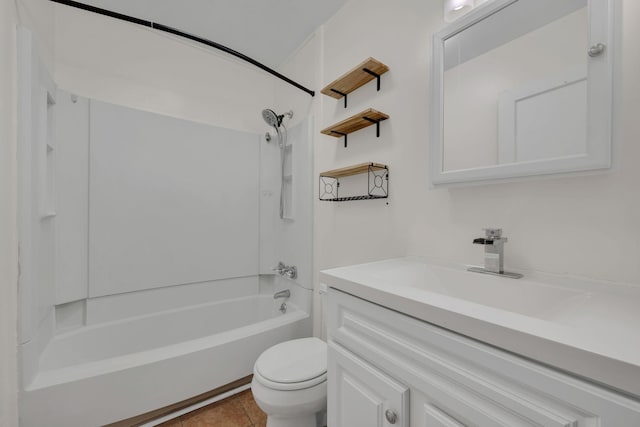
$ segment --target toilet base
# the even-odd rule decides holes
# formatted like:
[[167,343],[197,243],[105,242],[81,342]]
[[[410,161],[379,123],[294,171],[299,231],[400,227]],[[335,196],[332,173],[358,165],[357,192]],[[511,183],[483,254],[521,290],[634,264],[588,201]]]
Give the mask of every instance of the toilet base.
[[323,418],[320,414],[313,414],[295,418],[277,418],[272,416],[268,416],[267,421],[266,427],[323,427],[322,421],[318,421]]
[[251,388],[256,403],[267,415],[267,427],[324,427],[324,416],[326,412],[326,381],[311,388],[293,391],[283,391],[270,389],[261,384],[257,379],[255,372]]

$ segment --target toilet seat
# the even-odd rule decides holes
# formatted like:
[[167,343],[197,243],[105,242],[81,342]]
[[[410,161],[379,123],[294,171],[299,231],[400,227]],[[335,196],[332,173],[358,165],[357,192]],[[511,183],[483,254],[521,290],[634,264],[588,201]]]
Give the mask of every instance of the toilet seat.
[[304,338],[280,343],[263,352],[256,362],[254,368],[254,378],[268,388],[285,391],[306,389],[325,382],[327,377],[327,351],[326,344],[318,338]]
[[295,383],[285,383],[272,381],[265,378],[256,371],[254,371],[254,379],[266,387],[273,390],[284,391],[293,391],[305,389],[324,383],[327,379],[327,374],[325,373],[315,378],[306,381]]

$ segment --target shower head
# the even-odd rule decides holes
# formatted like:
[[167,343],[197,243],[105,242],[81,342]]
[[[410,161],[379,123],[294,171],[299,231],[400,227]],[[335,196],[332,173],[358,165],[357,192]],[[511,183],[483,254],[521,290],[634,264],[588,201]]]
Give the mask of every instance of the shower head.
[[285,116],[292,118],[293,116],[293,111],[287,112],[281,115],[276,114],[273,110],[269,109],[264,109],[262,112],[262,116],[265,122],[269,125],[273,127],[278,131],[278,129],[282,124],[282,122]]
[[269,109],[264,109],[262,112],[262,116],[265,122],[269,125],[273,127],[277,130],[280,126],[282,122],[284,115],[277,115],[273,110]]

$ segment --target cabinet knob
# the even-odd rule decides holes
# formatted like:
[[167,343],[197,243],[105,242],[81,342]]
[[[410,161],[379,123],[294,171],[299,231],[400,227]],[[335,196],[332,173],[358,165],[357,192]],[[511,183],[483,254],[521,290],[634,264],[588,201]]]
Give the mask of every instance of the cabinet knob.
[[597,43],[597,44],[590,47],[588,51],[589,56],[592,57],[596,57],[602,54],[606,48],[604,44],[600,43]]
[[395,424],[397,421],[397,415],[394,411],[390,410],[386,410],[385,412],[385,416],[387,420],[390,424]]

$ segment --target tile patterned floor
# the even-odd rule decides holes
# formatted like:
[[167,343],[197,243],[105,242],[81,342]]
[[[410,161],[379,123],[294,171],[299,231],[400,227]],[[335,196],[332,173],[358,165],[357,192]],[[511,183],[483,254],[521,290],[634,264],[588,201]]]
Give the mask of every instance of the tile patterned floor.
[[161,424],[157,427],[265,427],[267,417],[256,404],[249,389],[240,393],[192,412],[183,415],[176,419]]

